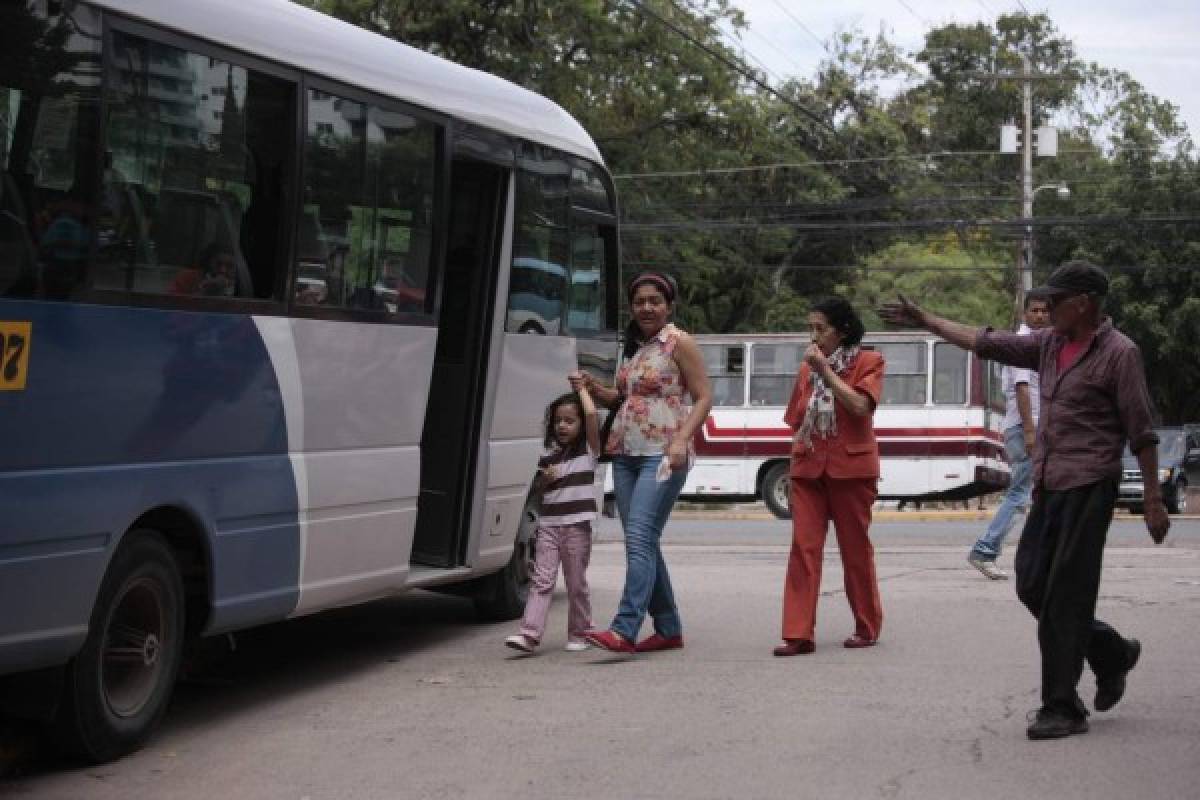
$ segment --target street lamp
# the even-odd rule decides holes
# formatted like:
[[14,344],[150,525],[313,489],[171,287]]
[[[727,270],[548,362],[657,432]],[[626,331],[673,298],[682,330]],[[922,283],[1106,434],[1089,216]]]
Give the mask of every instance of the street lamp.
[[1033,211],[1033,200],[1040,191],[1054,189],[1059,200],[1067,200],[1072,192],[1064,180],[1040,185],[1028,193],[1024,198],[1023,211],[1026,221],[1022,243],[1022,254],[1017,284],[1016,312],[1018,321],[1023,311],[1025,293],[1031,289],[1033,284],[1032,279],[1034,240],[1032,223]]

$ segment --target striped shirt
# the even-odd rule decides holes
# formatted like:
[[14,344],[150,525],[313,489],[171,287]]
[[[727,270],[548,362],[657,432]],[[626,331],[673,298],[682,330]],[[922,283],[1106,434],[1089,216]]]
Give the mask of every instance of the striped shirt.
[[549,480],[543,478],[540,525],[547,526],[557,526],[590,523],[597,515],[595,476],[596,454],[587,448],[574,456],[557,447],[540,457],[538,464],[540,470],[551,468],[553,473]]

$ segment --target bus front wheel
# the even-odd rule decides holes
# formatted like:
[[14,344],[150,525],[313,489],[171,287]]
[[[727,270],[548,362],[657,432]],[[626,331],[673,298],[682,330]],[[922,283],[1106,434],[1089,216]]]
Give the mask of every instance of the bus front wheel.
[[768,469],[762,481],[761,492],[763,500],[768,509],[779,519],[791,519],[789,495],[790,488],[789,463],[785,461],[776,463]]
[[105,575],[90,620],[89,631],[83,647],[67,667],[63,698],[56,722],[58,737],[68,751],[97,764],[136,750],[144,743],[165,712],[181,658],[185,621],[183,585],[175,558],[159,533],[149,530],[132,530],[119,547]]
[[474,596],[474,604],[477,615],[484,621],[503,621],[515,619],[522,616],[531,585],[536,555],[535,549],[537,518],[537,502],[532,499],[526,503],[515,539],[513,552],[508,563],[502,570],[481,580]]

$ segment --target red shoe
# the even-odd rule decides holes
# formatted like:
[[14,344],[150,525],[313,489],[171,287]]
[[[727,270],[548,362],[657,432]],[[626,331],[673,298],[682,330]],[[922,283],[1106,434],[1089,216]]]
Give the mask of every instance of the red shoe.
[[806,639],[787,639],[784,644],[776,647],[773,651],[773,655],[780,657],[786,657],[810,654],[815,651],[815,645],[813,641]]
[[877,639],[870,639],[855,633],[846,639],[843,644],[845,648],[864,648],[873,646],[877,643]]
[[592,645],[611,652],[626,653],[633,653],[637,652],[634,644],[612,630],[605,630],[598,632],[591,632],[584,634],[584,638]]
[[667,637],[662,636],[658,633],[655,633],[635,645],[636,652],[652,652],[665,650],[680,649],[684,648],[684,641],[682,635]]

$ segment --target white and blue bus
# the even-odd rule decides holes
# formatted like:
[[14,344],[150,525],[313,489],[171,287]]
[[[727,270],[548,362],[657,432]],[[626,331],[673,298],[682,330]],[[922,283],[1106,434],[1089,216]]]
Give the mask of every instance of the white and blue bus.
[[[470,593],[484,618],[512,618],[522,610],[529,566],[528,496],[541,444],[541,410],[581,365],[610,382],[617,352],[617,209],[612,184],[594,142],[574,119],[546,98],[283,0],[16,0],[0,4],[0,422],[0,705],[50,721],[69,746],[91,760],[114,758],[142,743],[166,707],[185,641],[424,587]],[[563,280],[509,284],[517,264],[554,265]]]

